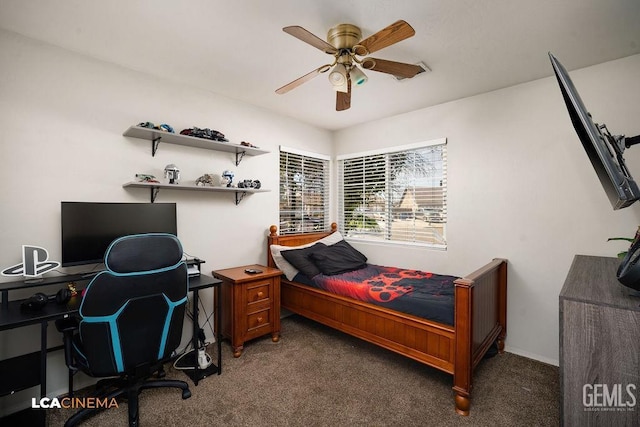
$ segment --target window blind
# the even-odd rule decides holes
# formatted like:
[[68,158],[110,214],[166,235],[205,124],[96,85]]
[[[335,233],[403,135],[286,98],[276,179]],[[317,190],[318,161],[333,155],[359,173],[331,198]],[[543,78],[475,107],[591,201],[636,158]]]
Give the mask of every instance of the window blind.
[[366,240],[398,242],[446,248],[445,234],[447,215],[447,161],[446,142],[386,152],[379,152],[345,157],[338,159],[339,215],[340,228],[348,237]]
[[329,230],[329,159],[323,156],[304,153],[294,150],[280,147],[280,183],[279,187],[280,205],[280,234],[288,234]]

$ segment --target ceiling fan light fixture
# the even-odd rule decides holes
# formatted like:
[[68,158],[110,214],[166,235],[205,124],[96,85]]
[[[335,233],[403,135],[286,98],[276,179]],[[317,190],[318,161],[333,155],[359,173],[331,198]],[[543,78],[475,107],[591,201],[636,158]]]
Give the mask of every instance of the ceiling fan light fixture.
[[344,64],[339,63],[335,65],[333,69],[329,74],[329,80],[332,85],[336,91],[342,91],[346,92],[347,82],[347,72],[346,68]]
[[350,78],[353,84],[357,86],[361,86],[367,82],[368,78],[361,69],[354,64],[354,65],[350,71]]

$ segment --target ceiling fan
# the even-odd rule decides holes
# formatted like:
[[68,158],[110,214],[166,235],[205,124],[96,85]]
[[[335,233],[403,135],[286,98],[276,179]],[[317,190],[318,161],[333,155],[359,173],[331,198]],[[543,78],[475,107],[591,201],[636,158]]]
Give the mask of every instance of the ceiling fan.
[[[329,80],[336,91],[336,111],[342,111],[350,108],[352,84],[361,85],[368,80],[361,68],[394,75],[403,78],[411,78],[420,73],[425,71],[422,66],[369,57],[367,55],[411,37],[415,34],[415,30],[404,20],[399,20],[363,40],[360,28],[352,24],[339,24],[328,31],[326,42],[300,26],[292,26],[284,27],[283,31],[335,57],[331,63],[323,65],[276,90],[276,94],[284,94],[321,74],[329,71]],[[367,56],[359,60],[358,56]]]

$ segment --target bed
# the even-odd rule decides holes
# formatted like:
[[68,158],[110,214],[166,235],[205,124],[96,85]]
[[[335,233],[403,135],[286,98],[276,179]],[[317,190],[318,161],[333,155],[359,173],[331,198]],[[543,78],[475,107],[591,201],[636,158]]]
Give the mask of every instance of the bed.
[[[455,408],[460,415],[469,415],[473,370],[495,342],[499,353],[503,353],[506,329],[507,260],[495,259],[470,274],[453,280],[453,325],[440,321],[429,320],[349,297],[334,294],[323,289],[283,276],[281,282],[281,306],[290,311],[453,375],[453,385]],[[278,235],[277,226],[273,225],[269,229],[267,253],[269,266],[277,267],[272,249],[282,247],[303,247],[338,236],[337,225],[333,223],[329,232]]]

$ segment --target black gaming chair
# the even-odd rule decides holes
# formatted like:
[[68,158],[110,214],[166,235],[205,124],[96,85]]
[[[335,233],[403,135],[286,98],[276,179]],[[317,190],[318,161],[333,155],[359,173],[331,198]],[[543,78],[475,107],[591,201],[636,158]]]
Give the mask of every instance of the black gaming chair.
[[[176,387],[182,389],[182,399],[190,398],[191,393],[186,382],[169,380],[148,380],[155,371],[164,372],[161,365],[169,360],[180,343],[188,289],[187,267],[182,258],[183,251],[178,239],[171,234],[147,234],[126,236],[113,241],[105,253],[105,271],[100,272],[88,285],[79,310],[80,319],[77,329],[64,324],[58,324],[64,333],[66,362],[71,370],[80,370],[93,377],[117,377],[110,381],[100,380],[97,388],[98,398],[111,402],[113,398],[126,397],[128,404],[129,426],[138,426],[138,395],[142,389],[160,387]],[[84,408],[68,419],[65,426],[73,426],[97,410]]]

